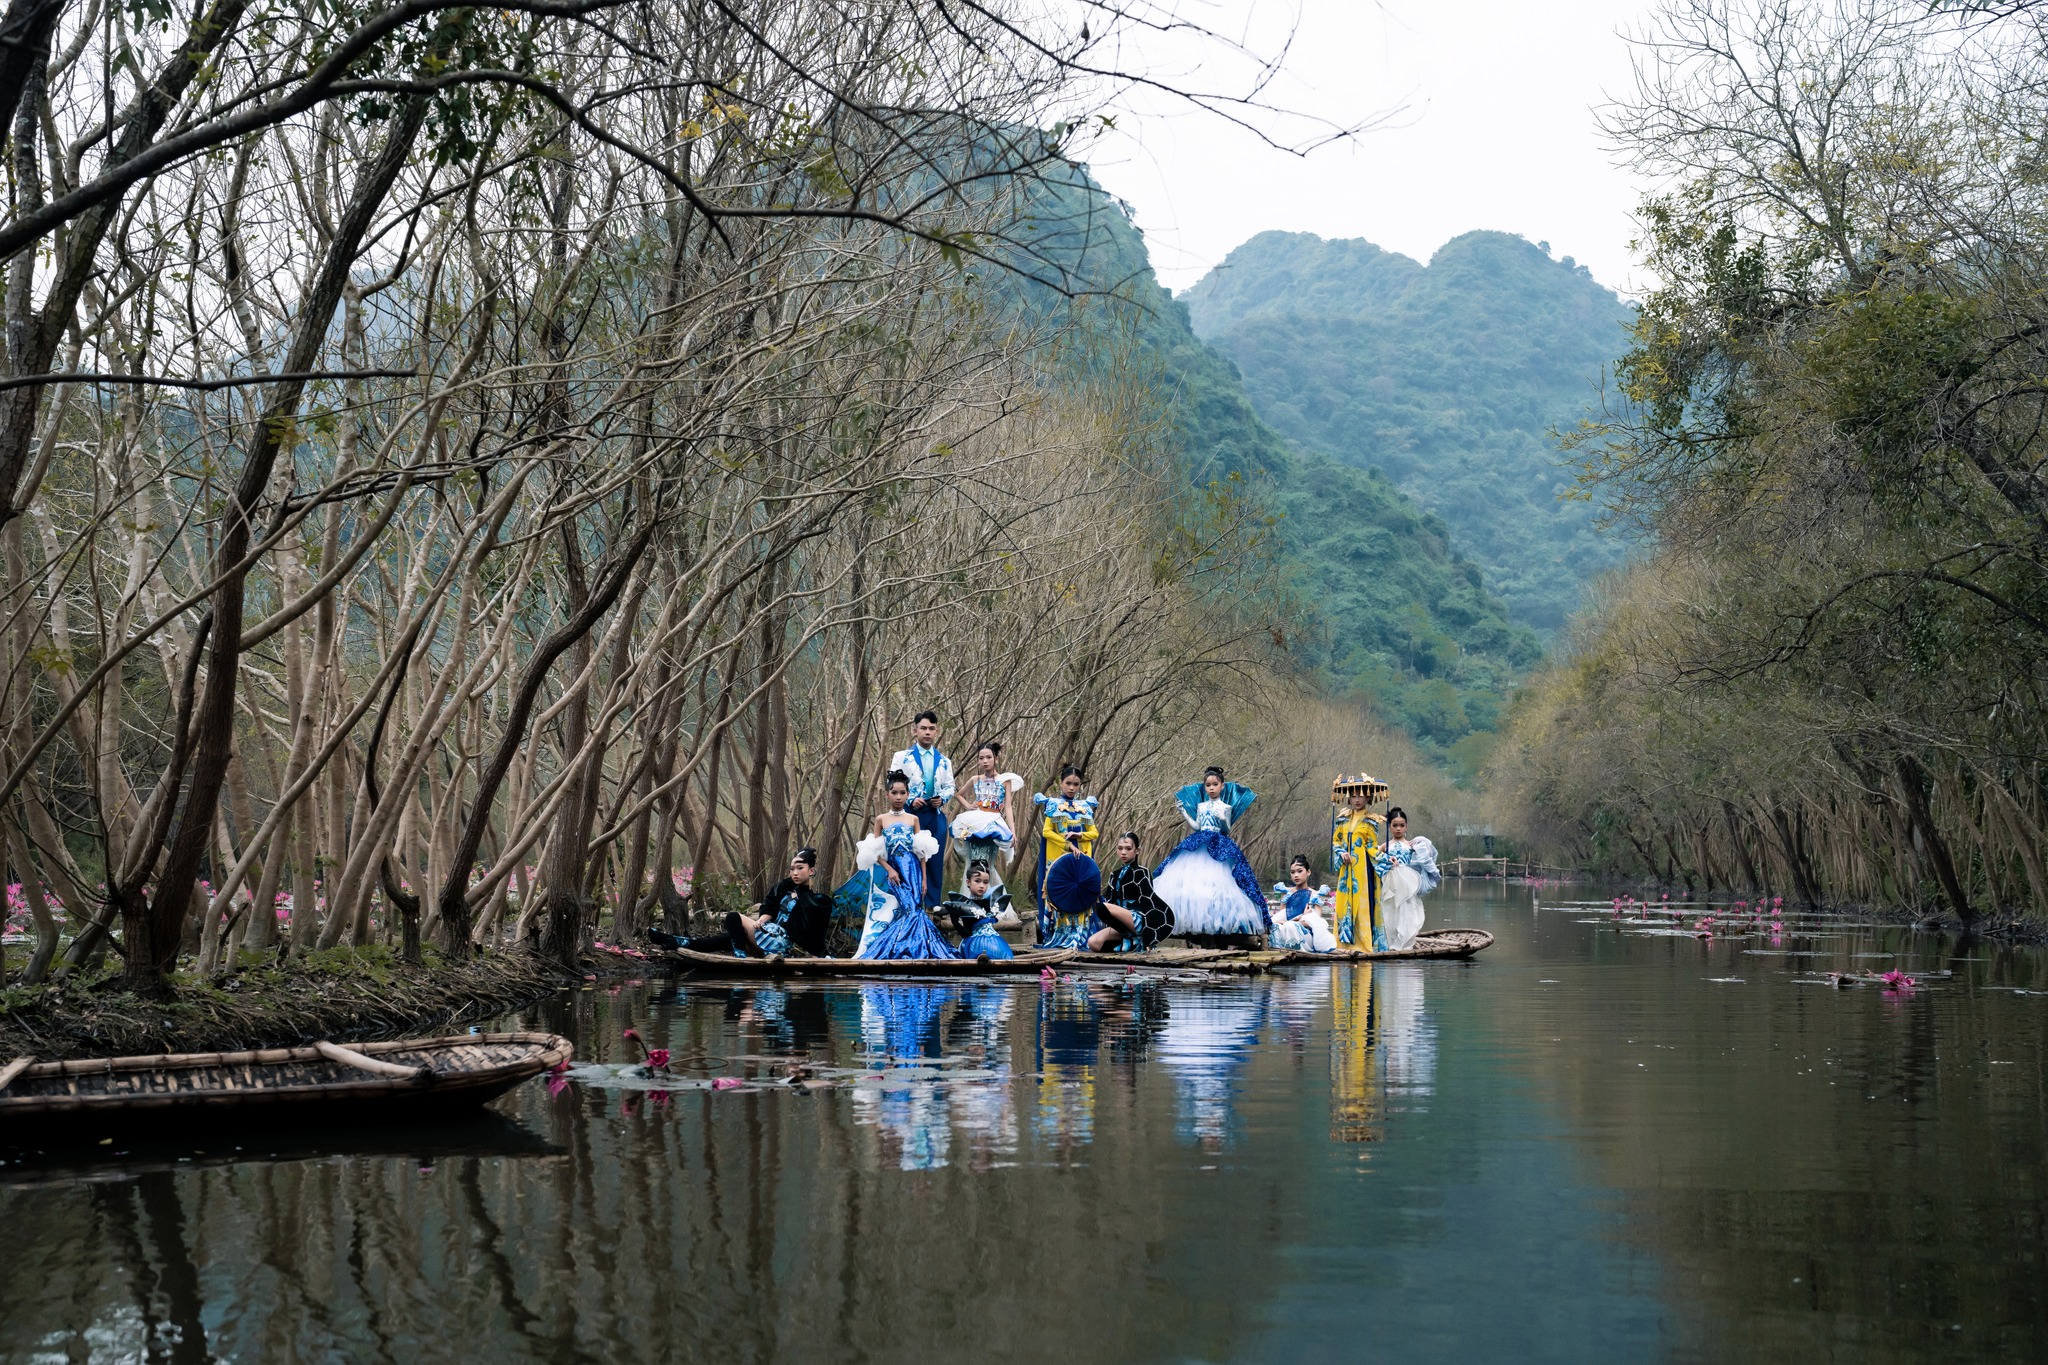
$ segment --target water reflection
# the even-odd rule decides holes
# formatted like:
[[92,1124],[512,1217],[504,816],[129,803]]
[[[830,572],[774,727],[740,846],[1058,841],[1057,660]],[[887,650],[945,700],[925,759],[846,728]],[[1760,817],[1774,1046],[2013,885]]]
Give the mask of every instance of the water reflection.
[[903,1170],[930,1170],[948,1165],[955,1124],[964,1130],[974,1166],[986,1168],[997,1154],[1015,1152],[1016,1134],[1003,1027],[1010,1007],[1009,993],[998,988],[916,984],[859,987],[861,1063],[874,1072],[857,1078],[853,1094],[855,1122],[880,1131],[885,1162]]
[[[1875,927],[1808,925],[1700,940],[1577,908],[1532,914],[1524,901],[1463,908],[1502,939],[1478,964],[1397,964],[1208,983],[1102,976],[1057,982],[665,986],[571,992],[522,1022],[575,1035],[581,1063],[558,1093],[528,1085],[476,1127],[147,1149],[123,1133],[117,1161],[0,1165],[0,1360],[649,1361],[679,1359],[1326,1359],[1372,1350],[1410,1360],[1816,1359],[2021,1359],[2048,1328],[2037,1268],[2048,1157],[2043,956],[1979,945],[1964,951]],[[1801,984],[1893,960],[1923,983],[1910,993]],[[627,1026],[673,1053],[678,1077],[639,1075],[618,1041]]]

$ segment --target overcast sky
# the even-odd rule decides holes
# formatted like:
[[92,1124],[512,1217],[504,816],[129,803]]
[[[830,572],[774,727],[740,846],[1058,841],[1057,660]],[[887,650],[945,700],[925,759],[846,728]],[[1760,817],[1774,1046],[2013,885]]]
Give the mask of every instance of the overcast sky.
[[[1651,8],[1645,0],[1216,0],[1186,7],[1220,27],[1244,24],[1251,49],[1270,53],[1290,26],[1297,36],[1271,101],[1346,124],[1395,110],[1383,126],[1300,158],[1267,147],[1222,119],[1175,104],[1141,100],[1087,154],[1101,183],[1134,206],[1162,283],[1183,290],[1250,236],[1270,228],[1365,239],[1424,261],[1450,237],[1480,228],[1512,231],[1586,264],[1598,280],[1624,292],[1642,280],[1628,249],[1640,186],[1615,163],[1595,124],[1595,107],[1630,88],[1629,52],[1618,33],[1640,29]],[[1156,41],[1124,58],[1173,80],[1242,89],[1244,76],[1214,51]]]

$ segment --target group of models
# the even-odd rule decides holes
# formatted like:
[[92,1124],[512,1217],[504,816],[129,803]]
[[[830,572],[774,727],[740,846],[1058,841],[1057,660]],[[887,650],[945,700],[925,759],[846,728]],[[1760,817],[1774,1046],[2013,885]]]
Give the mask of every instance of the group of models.
[[[1387,795],[1386,786],[1364,775],[1336,779],[1330,857],[1336,887],[1313,888],[1310,859],[1296,856],[1277,909],[1272,910],[1232,832],[1257,797],[1213,766],[1171,798],[1191,830],[1154,870],[1143,865],[1136,831],[1120,834],[1107,880],[1092,856],[1100,834],[1098,797],[1087,794],[1085,773],[1068,764],[1055,791],[1030,798],[1039,824],[1039,873],[1033,889],[1039,947],[1142,952],[1177,934],[1199,944],[1265,939],[1273,947],[1318,953],[1356,945],[1379,951],[1406,949],[1423,926],[1422,898],[1441,881],[1430,840],[1408,834],[1406,814],[1394,806],[1383,822],[1366,808]],[[818,855],[804,848],[752,915],[727,915],[724,932],[685,944],[700,951],[823,954],[835,905],[861,919],[857,957],[865,960],[1014,957],[1000,930],[1019,924],[997,865],[1013,858],[1018,843],[1011,798],[1026,785],[1020,775],[999,770],[1003,745],[992,740],[976,747],[973,773],[958,785],[950,759],[938,749],[938,716],[927,710],[915,719],[912,745],[892,756],[884,787],[888,804],[856,846],[857,873],[831,897],[811,885]],[[961,846],[962,880],[951,896],[943,888],[949,840]]]

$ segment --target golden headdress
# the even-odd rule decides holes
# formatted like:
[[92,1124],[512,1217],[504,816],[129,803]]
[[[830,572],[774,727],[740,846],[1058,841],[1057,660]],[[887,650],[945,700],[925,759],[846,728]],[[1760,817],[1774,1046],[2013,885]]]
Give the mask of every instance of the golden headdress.
[[1390,793],[1388,785],[1363,772],[1353,775],[1338,775],[1332,784],[1332,804],[1342,804],[1354,793],[1363,792],[1369,804],[1387,799]]

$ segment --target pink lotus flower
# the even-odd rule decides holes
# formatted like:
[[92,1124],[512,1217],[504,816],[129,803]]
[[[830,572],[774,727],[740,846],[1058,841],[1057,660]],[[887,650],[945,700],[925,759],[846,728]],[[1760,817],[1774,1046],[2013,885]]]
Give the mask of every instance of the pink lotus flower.
[[650,1049],[647,1055],[647,1064],[650,1070],[666,1071],[669,1065],[670,1055],[670,1050],[666,1048]]
[[1883,974],[1886,993],[1901,994],[1912,990],[1917,984],[1913,977],[1898,969],[1893,969]]
[[741,1088],[744,1083],[740,1078],[728,1077],[719,1077],[712,1080],[711,1087],[715,1092]]

